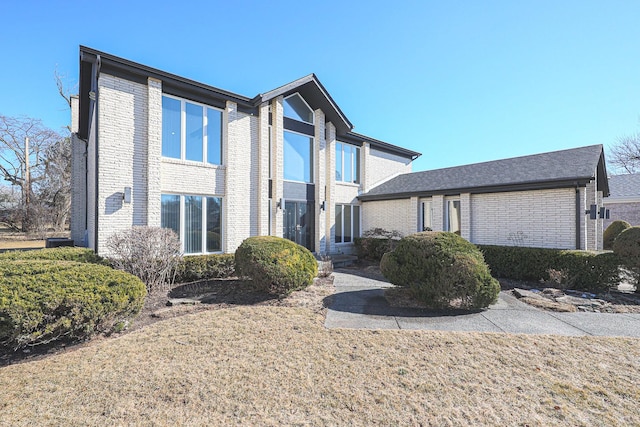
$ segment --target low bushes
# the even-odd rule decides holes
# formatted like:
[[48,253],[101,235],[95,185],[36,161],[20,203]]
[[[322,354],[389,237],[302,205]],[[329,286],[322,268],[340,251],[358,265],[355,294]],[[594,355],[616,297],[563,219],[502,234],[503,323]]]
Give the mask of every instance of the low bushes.
[[16,348],[43,344],[63,338],[78,339],[86,338],[97,331],[108,332],[122,328],[127,319],[135,315],[141,310],[146,293],[145,286],[139,279],[127,273],[114,270],[107,266],[67,261],[20,260],[0,262],[0,344]]
[[192,256],[183,257],[178,264],[176,275],[175,282],[180,283],[229,277],[234,275],[235,271],[235,259],[234,254],[212,254],[208,255]]
[[19,251],[11,251],[0,253],[0,261],[7,260],[57,260],[72,261],[90,263],[99,263],[103,262],[102,258],[95,254],[93,250],[85,248],[73,247],[60,247],[56,248],[51,248],[35,250]]
[[621,220],[616,220],[611,223],[605,230],[603,234],[603,248],[606,250],[610,250],[613,248],[613,244],[618,235],[623,231],[632,226],[628,222]]
[[484,257],[494,276],[519,280],[537,281],[541,280],[548,281],[555,279],[565,287],[597,293],[607,291],[610,287],[619,284],[619,262],[618,257],[611,253],[599,253],[571,250],[502,246],[479,245]]
[[397,245],[402,235],[396,231],[389,231],[379,228],[365,231],[361,237],[354,238],[354,243],[357,255],[359,259],[364,259],[379,262],[384,254],[393,250]]
[[252,279],[257,288],[276,295],[287,295],[293,291],[310,285],[317,274],[317,262],[313,255],[305,248],[289,240],[271,236],[260,236],[245,239],[235,253],[236,272],[239,276]]
[[483,308],[496,301],[500,288],[499,283],[492,278],[481,253],[477,247],[454,233],[444,232],[422,232],[407,236],[400,240],[396,248],[382,257],[380,268],[385,277],[395,285],[409,288],[414,297],[431,307],[438,308],[446,308],[454,305],[461,308]]

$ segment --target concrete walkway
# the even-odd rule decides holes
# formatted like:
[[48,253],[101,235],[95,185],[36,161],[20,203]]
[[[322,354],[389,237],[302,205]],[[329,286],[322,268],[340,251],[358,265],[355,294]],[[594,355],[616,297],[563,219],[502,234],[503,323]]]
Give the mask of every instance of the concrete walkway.
[[541,310],[521,302],[507,292],[501,292],[497,303],[486,310],[474,312],[435,312],[431,310],[390,307],[384,296],[384,289],[393,285],[385,281],[358,276],[358,271],[350,269],[338,269],[333,273],[336,290],[328,309],[325,324],[326,328],[439,330],[444,331],[465,331],[563,335],[576,336],[623,336],[640,338],[640,314],[620,314],[580,312],[574,313],[559,313]]

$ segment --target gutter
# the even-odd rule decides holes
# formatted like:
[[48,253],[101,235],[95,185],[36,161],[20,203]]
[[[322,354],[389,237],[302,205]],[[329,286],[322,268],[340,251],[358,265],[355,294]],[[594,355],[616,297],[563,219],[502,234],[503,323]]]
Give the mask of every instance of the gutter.
[[581,218],[582,214],[580,204],[580,193],[578,184],[576,182],[575,188],[575,192],[576,196],[575,199],[576,217],[575,224],[576,228],[575,239],[575,246],[576,250],[580,250],[581,226]]
[[98,81],[102,63],[100,54],[96,55],[95,72],[95,105],[94,109],[95,113],[95,168],[96,172],[95,181],[95,213],[94,246],[95,244],[94,252],[98,254],[98,237],[99,209],[98,205],[99,195],[99,150],[99,88]]

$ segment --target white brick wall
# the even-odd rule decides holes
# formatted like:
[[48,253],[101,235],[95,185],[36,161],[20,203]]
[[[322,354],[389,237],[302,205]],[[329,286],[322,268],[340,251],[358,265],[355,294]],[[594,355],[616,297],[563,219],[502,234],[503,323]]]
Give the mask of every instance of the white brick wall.
[[381,151],[369,147],[365,152],[366,157],[365,162],[363,187],[365,192],[378,185],[398,175],[411,172],[412,168],[411,160],[406,158]]
[[[147,194],[147,214],[146,225],[158,227],[161,225],[161,194],[162,190],[161,183],[161,158],[162,136],[162,82],[156,79],[149,78],[147,90],[148,92],[148,113],[147,120],[148,138],[146,146],[147,152],[147,180],[146,184]],[[178,182],[183,181],[180,178]]]
[[71,237],[76,245],[80,246],[85,244],[86,217],[85,218],[86,196],[86,160],[87,150],[86,143],[77,137],[76,133],[72,133],[71,138],[72,155],[71,158],[71,211],[70,219]]
[[[99,125],[100,133],[98,142],[99,158],[99,167],[98,176],[99,188],[97,197],[98,205],[98,254],[107,254],[105,245],[109,236],[115,232],[129,228],[134,225],[146,225],[147,217],[147,196],[148,92],[147,86],[105,74],[101,74],[99,81]],[[132,187],[132,203],[123,203],[122,196],[125,187]]]
[[417,197],[416,200],[408,199],[377,201],[370,201],[362,204],[362,231],[364,232],[374,228],[381,228],[390,231],[398,231],[404,235],[415,233],[417,229]]
[[471,196],[471,242],[479,244],[484,244],[569,249],[575,249],[575,189],[554,189],[548,190],[480,194]]
[[182,161],[177,159],[162,158],[161,163],[161,193],[187,194],[211,196],[221,196],[225,194],[225,179],[226,167],[206,164]]
[[327,230],[326,217],[320,210],[320,205],[325,198],[325,189],[327,173],[327,160],[326,158],[327,150],[325,126],[325,114],[319,109],[314,111],[315,134],[314,137],[314,165],[315,203],[316,227],[314,239],[316,253],[323,254],[327,252]]
[[259,109],[259,116],[258,120],[259,132],[258,136],[259,140],[258,147],[259,151],[258,162],[259,166],[258,187],[258,226],[257,235],[267,235],[269,230],[269,206],[268,202],[269,198],[269,162],[270,158],[269,153],[269,103],[263,103]]
[[326,132],[326,160],[327,166],[326,173],[327,199],[325,215],[325,224],[328,243],[325,249],[329,253],[336,253],[337,249],[335,242],[335,205],[338,199],[337,194],[337,185],[335,179],[336,158],[335,160],[336,127],[329,121],[325,126]]
[[226,172],[224,208],[225,252],[234,252],[244,239],[257,233],[257,186],[258,178],[257,151],[253,147],[252,141],[257,139],[257,121],[246,114],[237,111],[237,104],[228,101],[225,115],[228,128],[227,135],[224,145]]

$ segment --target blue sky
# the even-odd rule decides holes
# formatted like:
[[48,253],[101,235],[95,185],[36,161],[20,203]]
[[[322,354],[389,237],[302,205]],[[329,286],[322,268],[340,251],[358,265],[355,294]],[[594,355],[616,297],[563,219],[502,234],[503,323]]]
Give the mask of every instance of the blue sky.
[[0,115],[40,117],[46,125],[59,130],[69,122],[69,114],[55,87],[54,70],[66,76],[69,87],[77,82],[78,48],[80,44],[250,97],[314,72],[355,127],[355,131],[424,153],[414,164],[414,170],[431,169],[594,144],[612,145],[618,137],[640,131],[640,2],[634,1],[376,1],[165,1],[4,1],[2,9],[2,65],[0,69]]

